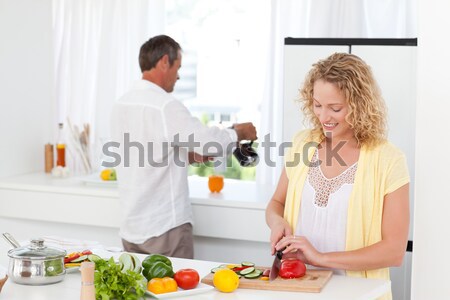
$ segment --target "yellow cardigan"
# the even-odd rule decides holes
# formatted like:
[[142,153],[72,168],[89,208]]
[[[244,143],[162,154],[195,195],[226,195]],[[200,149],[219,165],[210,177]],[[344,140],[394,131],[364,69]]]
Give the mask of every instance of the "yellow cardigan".
[[[381,230],[384,196],[396,190],[410,181],[405,156],[401,151],[389,142],[384,143],[370,149],[363,146],[361,150],[353,187],[349,201],[346,234],[346,251],[359,249],[379,242],[382,238]],[[289,223],[295,233],[298,221],[302,191],[309,167],[308,165],[320,140],[319,136],[314,136],[310,130],[304,130],[295,135],[292,146],[285,156],[285,167],[289,182],[285,206],[284,217]],[[362,271],[346,271],[347,276],[371,278],[389,279],[389,268]],[[390,299],[390,295],[386,295],[386,299]]]

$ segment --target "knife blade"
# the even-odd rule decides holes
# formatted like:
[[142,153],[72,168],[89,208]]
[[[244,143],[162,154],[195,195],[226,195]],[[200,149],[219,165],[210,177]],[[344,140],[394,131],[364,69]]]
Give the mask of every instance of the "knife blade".
[[275,280],[278,276],[281,264],[281,260],[283,255],[283,251],[284,249],[280,250],[278,250],[275,255],[274,261],[269,275],[269,281],[271,281]]

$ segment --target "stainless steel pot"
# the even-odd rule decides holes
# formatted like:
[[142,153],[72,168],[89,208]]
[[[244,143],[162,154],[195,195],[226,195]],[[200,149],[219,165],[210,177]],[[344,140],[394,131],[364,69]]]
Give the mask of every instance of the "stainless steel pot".
[[22,247],[16,247],[20,245],[8,234],[3,234],[5,237],[15,248],[8,251],[8,255],[10,258],[8,273],[9,277],[15,282],[19,284],[32,285],[42,285],[54,283],[61,281],[64,279],[66,273],[64,265],[64,258],[66,254],[66,251],[44,246],[44,239],[32,239],[30,245]]

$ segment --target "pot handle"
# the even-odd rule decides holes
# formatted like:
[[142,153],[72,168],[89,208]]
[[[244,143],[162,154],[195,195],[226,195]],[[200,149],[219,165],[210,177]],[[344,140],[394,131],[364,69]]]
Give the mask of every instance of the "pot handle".
[[14,238],[11,234],[5,232],[4,234],[3,232],[3,237],[15,248],[19,248],[20,246],[20,245]]

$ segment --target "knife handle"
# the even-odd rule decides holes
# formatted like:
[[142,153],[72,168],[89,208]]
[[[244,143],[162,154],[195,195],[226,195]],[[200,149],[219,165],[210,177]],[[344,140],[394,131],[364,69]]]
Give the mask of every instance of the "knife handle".
[[276,253],[277,258],[281,260],[283,255],[283,251],[287,248],[285,246],[285,248],[278,250]]

